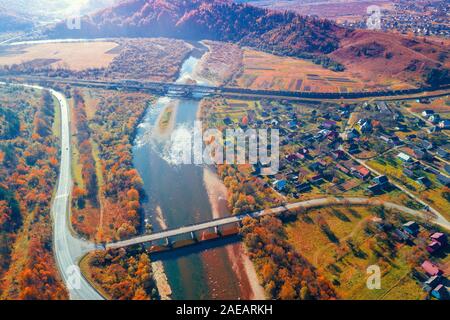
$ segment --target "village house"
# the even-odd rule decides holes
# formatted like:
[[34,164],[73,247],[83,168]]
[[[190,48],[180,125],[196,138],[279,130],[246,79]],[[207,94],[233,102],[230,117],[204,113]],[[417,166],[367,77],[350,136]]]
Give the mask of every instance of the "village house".
[[321,174],[318,174],[314,176],[310,179],[311,184],[315,185],[319,185],[323,183],[324,182],[323,178]]
[[327,120],[322,123],[321,128],[328,130],[331,130],[336,128],[337,126],[335,121],[331,120]]
[[427,151],[427,150],[416,147],[413,148],[414,156],[418,159],[423,160],[427,160],[432,159],[431,153],[430,155]]
[[427,245],[426,250],[431,254],[433,254],[441,250],[442,246],[439,242],[435,241],[432,241],[431,243]]
[[448,298],[448,291],[446,287],[442,284],[439,284],[431,293],[432,296],[439,300],[443,300]]
[[370,171],[366,168],[363,166],[359,166],[355,167],[352,167],[351,170],[352,174],[360,179],[365,180],[370,177]]
[[341,150],[335,150],[331,152],[331,155],[334,160],[340,160],[345,159],[345,153]]
[[426,188],[430,188],[432,185],[432,183],[427,177],[423,176],[416,179],[416,183],[417,183],[422,186]]
[[383,187],[389,184],[389,180],[387,176],[383,175],[378,177],[377,177],[372,180],[372,183],[378,185],[382,186]]
[[345,174],[349,174],[350,172],[350,170],[349,170],[340,164],[338,162],[335,166],[336,168]]
[[401,141],[397,136],[393,135],[382,135],[384,134],[380,135],[380,139],[385,142],[392,145],[400,145],[402,143]]
[[284,191],[287,186],[287,181],[285,180],[277,180],[273,182],[273,187],[278,191],[280,191],[278,192]]
[[435,265],[431,262],[427,260],[423,262],[421,266],[424,270],[429,276],[439,276],[443,274],[441,270]]
[[408,155],[402,152],[397,155],[397,156],[402,162],[406,162],[407,163],[412,161],[412,158]]
[[360,152],[359,147],[357,144],[351,143],[353,144],[350,144],[348,148],[348,152],[351,154],[355,154]]
[[434,111],[432,110],[425,110],[422,112],[422,116],[428,118],[432,115],[434,115]]
[[450,152],[448,152],[442,148],[438,148],[436,151],[436,155],[446,160],[449,159],[450,154],[448,153]]
[[295,185],[295,187],[297,191],[297,192],[301,193],[306,192],[311,190],[311,187],[309,183],[308,182],[304,182],[306,183],[303,183]]
[[398,240],[396,241],[405,242],[406,242],[410,240],[409,235],[405,232],[399,229],[395,229],[393,232],[392,236]]
[[448,240],[446,234],[438,232],[434,233],[429,238],[432,239],[432,240],[440,242],[442,245],[446,245]]
[[332,141],[336,140],[339,136],[339,134],[335,131],[330,131],[332,132],[328,133],[327,138],[328,140]]
[[419,145],[423,148],[427,150],[429,150],[433,149],[434,146],[432,142],[429,141],[424,139],[419,142]]
[[433,276],[428,279],[428,280],[424,282],[423,289],[428,293],[429,293],[440,284],[441,284],[442,278],[441,276]]
[[352,141],[350,140],[356,139],[360,137],[360,135],[358,131],[354,129],[350,129],[352,130],[348,130],[341,134],[342,139],[345,141]]
[[450,128],[450,120],[448,119],[444,119],[446,120],[443,120],[438,124],[439,128],[443,129],[444,130],[449,130]]
[[415,175],[413,171],[407,168],[403,168],[403,171],[402,171],[404,175],[412,179],[416,178],[415,177]]
[[450,187],[450,178],[442,174],[438,174],[437,177],[438,181],[442,184],[447,187]]
[[418,224],[414,221],[410,221],[402,225],[404,231],[415,237],[418,234],[419,230],[420,229]]
[[411,170],[416,170],[421,168],[421,164],[420,162],[416,160],[416,161],[407,162],[403,163],[403,167],[408,169]]
[[429,118],[429,122],[430,121],[434,124],[438,124],[441,120],[441,118],[439,114],[433,114],[435,115],[431,115]]

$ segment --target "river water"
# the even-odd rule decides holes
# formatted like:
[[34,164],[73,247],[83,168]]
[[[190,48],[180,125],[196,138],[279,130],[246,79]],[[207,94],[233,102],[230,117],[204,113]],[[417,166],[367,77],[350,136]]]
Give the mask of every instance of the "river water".
[[[147,198],[144,204],[146,217],[152,224],[155,231],[167,228],[173,228],[212,219],[212,206],[204,182],[204,167],[196,165],[178,165],[173,162],[173,154],[176,144],[184,143],[183,139],[192,129],[197,116],[200,100],[178,98],[162,97],[150,108],[139,126],[133,150],[134,164],[143,179]],[[251,297],[248,280],[243,279],[241,266],[230,257],[230,253],[240,252],[240,243],[222,243],[222,246],[201,245],[203,250],[189,249],[181,249],[165,255],[161,258],[172,292],[172,299],[247,299]],[[184,62],[177,82],[184,83],[193,78],[195,68],[199,60],[192,56]],[[225,206],[221,206],[220,215],[229,214]],[[198,79],[199,84],[205,83]]]

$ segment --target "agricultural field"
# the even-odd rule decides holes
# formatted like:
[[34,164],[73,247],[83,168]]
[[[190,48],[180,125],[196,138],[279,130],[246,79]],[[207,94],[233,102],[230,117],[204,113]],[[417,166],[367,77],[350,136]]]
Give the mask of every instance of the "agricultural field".
[[92,68],[107,68],[118,54],[113,51],[119,45],[114,42],[98,42],[55,43],[48,43],[29,45],[19,45],[0,50],[0,66],[5,65],[10,66],[14,64],[20,64],[24,63],[34,66],[58,68],[64,68],[75,71],[80,71]]
[[[429,256],[421,242],[429,236],[431,228],[427,226],[422,229],[421,233],[413,244],[401,243],[392,239],[391,231],[387,231],[382,226],[389,224],[395,228],[400,226],[411,218],[395,212],[390,212],[378,207],[371,208],[361,207],[331,207],[311,210],[301,215],[294,221],[288,223],[285,227],[289,243],[333,283],[335,289],[340,297],[344,299],[360,300],[364,299],[409,300],[424,299],[426,294],[421,285],[422,277],[420,265]],[[369,290],[366,285],[367,275],[367,268],[371,265],[378,265],[381,270],[381,290]],[[438,257],[435,261],[439,265],[446,266],[447,257]]]
[[249,49],[244,49],[243,64],[243,69],[239,75],[235,78],[235,84],[240,87],[265,90],[281,90],[304,91],[331,92],[344,92],[361,91],[365,85],[359,81],[347,72],[335,72],[324,68],[309,61],[295,58],[277,56],[262,52]]

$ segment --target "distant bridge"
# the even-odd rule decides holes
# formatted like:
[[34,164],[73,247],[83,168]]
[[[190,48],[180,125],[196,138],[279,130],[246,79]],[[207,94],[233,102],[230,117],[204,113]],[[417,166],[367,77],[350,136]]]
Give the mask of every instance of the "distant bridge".
[[[431,93],[450,89],[450,85],[443,86],[439,88],[422,88],[399,90],[389,90],[369,92],[364,91],[358,92],[349,92],[345,93],[333,92],[326,93],[316,92],[269,90],[260,90],[244,88],[217,86],[206,86],[195,84],[170,83],[132,80],[111,81],[91,80],[30,76],[14,75],[8,76],[2,76],[5,81],[10,78],[17,79],[23,79],[34,82],[41,83],[61,83],[76,86],[116,90],[147,92],[154,93],[160,95],[167,95],[189,97],[202,97],[210,95],[237,96],[245,96],[266,98],[293,99],[333,100],[350,99],[398,97],[416,95],[424,93]],[[448,92],[436,94],[436,96],[447,95]]]
[[[172,242],[171,238],[182,236],[186,236],[195,241],[199,240],[194,233],[210,229],[213,229],[217,236],[221,237],[220,228],[228,225],[237,224],[241,224],[245,218],[259,218],[268,215],[277,215],[285,212],[303,209],[307,209],[328,206],[334,206],[339,205],[343,206],[348,205],[383,206],[388,209],[393,209],[410,215],[424,218],[429,217],[430,213],[411,209],[397,204],[364,198],[321,198],[290,204],[272,209],[268,209],[252,213],[233,216],[222,218],[200,223],[169,230],[166,230],[148,235],[140,236],[132,239],[106,244],[106,249],[117,249],[142,244],[153,244],[161,241],[165,241],[166,246],[170,248]],[[448,230],[450,229],[448,222],[446,220],[445,223],[436,222]]]

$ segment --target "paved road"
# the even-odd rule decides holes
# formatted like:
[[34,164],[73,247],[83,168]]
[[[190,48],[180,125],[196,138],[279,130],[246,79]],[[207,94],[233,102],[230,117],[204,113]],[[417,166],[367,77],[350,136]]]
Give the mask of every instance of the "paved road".
[[[240,222],[247,217],[257,218],[268,215],[275,215],[289,210],[293,210],[303,208],[307,209],[317,207],[333,205],[357,205],[380,206],[390,209],[394,209],[407,214],[418,217],[425,217],[425,213],[420,211],[414,210],[397,204],[366,198],[323,198],[288,204],[284,206],[252,213],[223,218],[179,228],[160,232],[123,241],[107,244],[106,247],[113,249],[119,248],[166,239],[166,238],[180,235],[189,234],[192,232],[196,232],[211,228],[227,225]],[[450,226],[446,220],[442,225],[442,221],[435,222],[450,231]]]
[[81,276],[79,288],[71,288],[70,281],[71,277],[74,277],[72,267],[77,266],[80,258],[86,253],[95,249],[94,245],[74,237],[71,232],[70,228],[69,211],[69,202],[72,183],[70,159],[71,159],[70,146],[69,111],[68,103],[63,94],[50,89],[50,92],[58,99],[61,109],[61,153],[60,172],[57,190],[52,209],[54,225],[54,242],[56,259],[62,276],[70,293],[70,298],[76,300],[96,300],[102,298],[94,288]]
[[[80,258],[87,253],[95,249],[95,245],[84,241],[77,238],[72,235],[69,222],[69,201],[72,184],[70,158],[70,143],[69,110],[68,104],[63,94],[47,88],[59,101],[61,113],[61,157],[59,178],[56,192],[51,210],[53,225],[54,252],[58,268],[72,300],[97,300],[103,298],[90,285],[76,270]],[[39,86],[23,85],[21,86],[39,89],[45,89]]]

